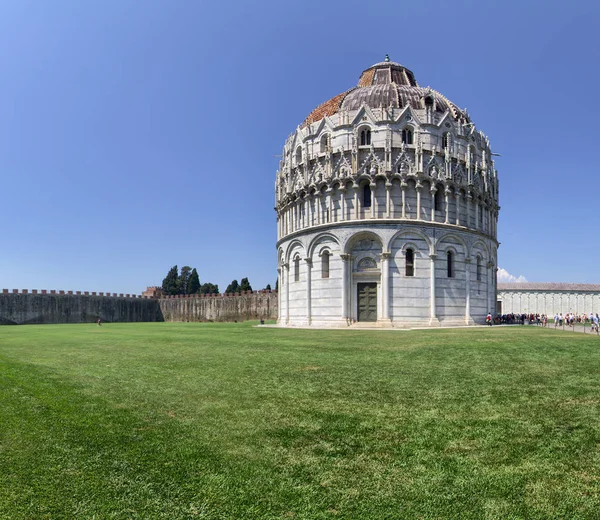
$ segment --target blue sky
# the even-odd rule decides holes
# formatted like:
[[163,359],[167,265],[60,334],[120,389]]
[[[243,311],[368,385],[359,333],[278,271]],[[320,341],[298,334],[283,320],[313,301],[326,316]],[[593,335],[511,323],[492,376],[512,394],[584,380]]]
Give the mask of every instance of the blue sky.
[[0,160],[2,227],[0,286],[10,288],[82,290],[139,293],[148,285],[160,284],[172,264],[196,266],[202,282],[218,283],[222,291],[233,278],[248,277],[255,290],[276,282],[276,226],[273,189],[278,158],[286,138],[316,105],[356,84],[361,71],[388,55],[413,71],[420,85],[434,88],[468,111],[479,129],[490,137],[500,178],[499,267],[530,281],[598,282],[599,239],[598,162],[600,107],[597,99],[600,7],[592,2],[467,2],[368,2],[338,1],[269,2],[137,1],[17,1],[0,2]]

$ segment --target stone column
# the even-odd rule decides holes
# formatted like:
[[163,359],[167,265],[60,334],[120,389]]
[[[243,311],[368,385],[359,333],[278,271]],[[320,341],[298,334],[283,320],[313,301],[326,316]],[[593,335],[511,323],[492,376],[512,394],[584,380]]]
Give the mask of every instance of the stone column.
[[376,187],[376,183],[372,183],[371,185],[370,183],[371,195],[371,219],[376,218],[377,214],[377,206]]
[[321,224],[323,221],[322,215],[323,211],[322,204],[322,193],[317,191],[316,195],[317,213],[317,225]]
[[298,202],[294,201],[292,207],[291,213],[292,219],[292,230],[295,231],[298,229],[297,222],[297,203]]
[[406,217],[406,191],[407,183],[403,181],[401,181],[401,199],[402,209],[401,216],[404,220]]
[[417,220],[421,220],[421,193],[422,185],[419,181],[416,184],[417,205],[417,211],[416,218]]
[[333,190],[329,187],[326,191],[326,205],[327,209],[326,214],[326,219],[328,223],[333,222],[334,222],[333,213],[332,194]]
[[447,187],[444,192],[445,196],[445,216],[444,223],[447,224],[449,223],[449,197],[450,191]]
[[470,270],[471,258],[465,258],[465,283],[466,287],[465,310],[465,324],[470,325],[470,295],[471,291],[470,284]]
[[468,193],[466,198],[467,200],[467,220],[466,227],[469,228],[471,227],[471,201],[473,198],[471,193]]
[[342,314],[341,312],[342,321],[348,323],[349,317],[349,309],[348,311],[349,303],[349,282],[348,278],[349,268],[351,257],[349,254],[341,254],[340,256],[342,260],[342,274],[341,278],[342,286]]
[[491,309],[491,286],[490,288],[491,282],[491,267],[492,265],[489,261],[486,265],[487,269],[486,270],[486,299],[488,308],[488,312],[492,313],[493,315],[493,309]]
[[389,265],[389,261],[392,254],[388,252],[383,252],[381,256],[382,292],[381,290],[382,298],[382,320],[386,321],[390,321],[389,310]]
[[436,289],[435,266],[436,254],[429,254],[430,260],[430,325],[432,325],[437,318],[436,315]]
[[312,321],[311,308],[311,296],[312,292],[311,287],[311,280],[312,262],[312,258],[305,258],[307,272],[306,279],[306,302],[307,324],[311,325]]
[[456,190],[455,193],[455,201],[456,221],[456,225],[459,226],[460,224],[460,209],[461,211],[460,204],[460,200],[461,196],[460,194],[460,190]]
[[475,201],[475,222],[474,229],[481,229],[480,220],[480,205],[478,201]]
[[431,198],[431,222],[435,222],[435,196],[437,192],[437,188],[433,185],[430,190]]
[[278,274],[279,286],[279,290],[277,291],[278,307],[278,316],[277,323],[280,324],[282,323],[282,293],[281,288],[283,284],[281,275],[282,273],[282,266],[277,269]]
[[388,182],[385,183],[386,193],[386,218],[390,218],[394,215],[392,215],[391,200],[391,195],[392,183]]
[[353,184],[354,192],[354,209],[355,217],[354,215],[355,220],[359,220],[359,214],[358,195],[359,185],[355,184]]
[[285,271],[285,292],[286,308],[286,312],[285,325],[289,324],[290,315],[289,302],[289,263],[284,263],[283,267]]
[[343,187],[339,189],[340,197],[340,205],[341,217],[341,221],[345,221],[347,219],[346,212],[346,198],[345,200],[346,189],[347,188]]
[[281,214],[282,218],[282,236],[283,236],[287,235],[287,226],[286,211],[287,210],[283,209]]

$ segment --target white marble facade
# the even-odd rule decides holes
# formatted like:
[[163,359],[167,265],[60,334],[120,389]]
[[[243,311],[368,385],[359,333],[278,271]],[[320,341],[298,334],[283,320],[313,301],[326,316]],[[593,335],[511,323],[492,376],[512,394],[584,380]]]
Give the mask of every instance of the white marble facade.
[[475,128],[468,115],[434,90],[418,87],[410,70],[386,60],[364,71],[358,86],[324,103],[287,139],[276,181],[276,205],[278,229],[279,324],[293,326],[346,326],[355,323],[382,326],[464,325],[483,322],[487,313],[495,310],[497,253],[498,183],[488,139]]
[[552,318],[556,314],[564,314],[573,313],[579,315],[594,313],[600,313],[600,284],[539,283],[528,283],[500,284],[498,288],[498,298],[497,313],[502,314],[544,314]]

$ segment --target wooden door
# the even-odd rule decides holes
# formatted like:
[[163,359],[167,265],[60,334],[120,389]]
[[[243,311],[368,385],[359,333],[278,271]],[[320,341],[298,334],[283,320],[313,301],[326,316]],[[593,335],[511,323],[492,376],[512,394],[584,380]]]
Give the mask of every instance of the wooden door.
[[358,322],[375,322],[377,319],[377,283],[373,282],[374,283],[357,283],[357,290],[358,314]]

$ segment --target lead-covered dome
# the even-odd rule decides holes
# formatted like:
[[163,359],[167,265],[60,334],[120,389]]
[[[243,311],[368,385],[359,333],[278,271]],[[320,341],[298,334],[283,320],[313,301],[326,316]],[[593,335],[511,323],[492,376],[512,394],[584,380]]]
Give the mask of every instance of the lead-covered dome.
[[466,112],[462,110],[440,93],[428,87],[424,88],[419,86],[412,71],[398,63],[390,61],[387,55],[385,61],[374,64],[362,73],[357,86],[332,98],[314,109],[304,122],[303,126],[309,125],[314,122],[343,110],[357,110],[363,105],[373,108],[402,108],[408,105],[416,109],[424,108],[428,105],[433,106],[435,111],[439,113],[450,111],[454,119],[463,123],[470,123],[469,117]]

